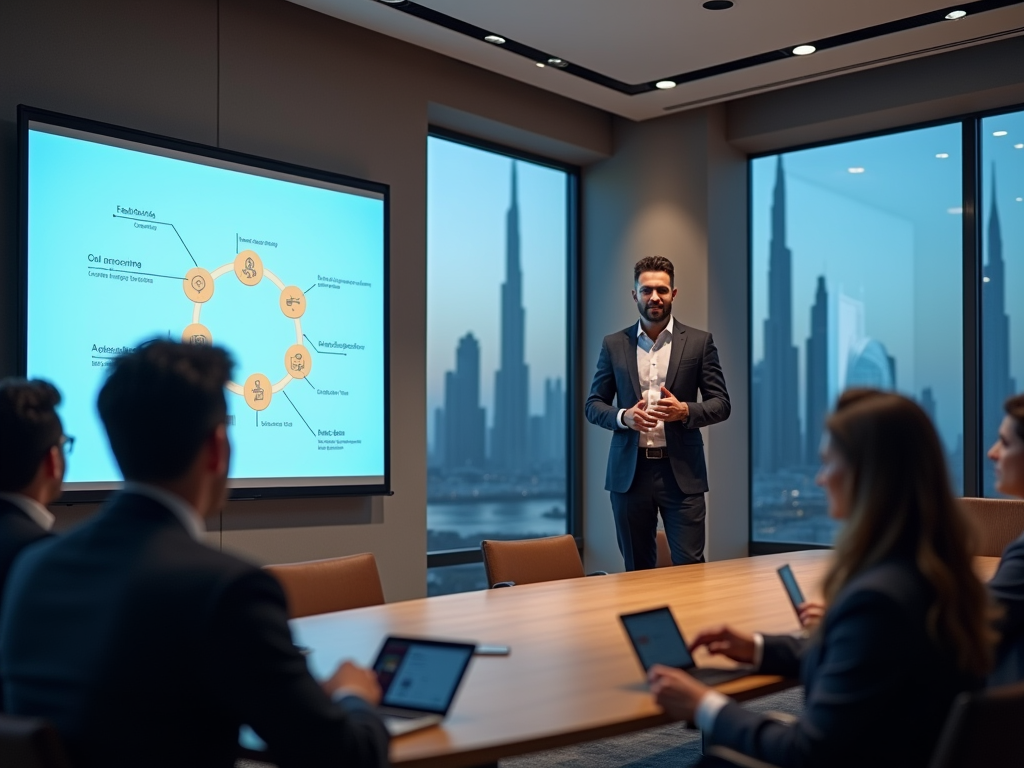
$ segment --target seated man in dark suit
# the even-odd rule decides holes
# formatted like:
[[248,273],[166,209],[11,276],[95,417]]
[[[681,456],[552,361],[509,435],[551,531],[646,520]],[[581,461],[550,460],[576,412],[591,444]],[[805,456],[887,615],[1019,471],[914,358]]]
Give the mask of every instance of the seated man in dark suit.
[[58,728],[77,767],[233,766],[239,727],[247,723],[264,739],[279,766],[386,766],[389,737],[371,707],[381,695],[374,673],[345,662],[322,686],[309,674],[304,658],[294,646],[287,622],[286,599],[277,581],[253,565],[210,548],[197,540],[205,517],[218,512],[225,504],[230,448],[226,427],[225,387],[233,367],[225,351],[156,340],[117,360],[99,396],[98,409],[126,484],[92,519],[63,536],[35,546],[21,557],[12,572],[0,629],[0,667],[12,713],[47,717]]
[[[28,545],[47,537],[55,518],[45,507],[60,495],[65,466],[64,451],[73,442],[64,436],[61,422],[55,410],[61,399],[59,392],[46,381],[10,378],[0,381],[0,610],[7,576],[16,556]],[[3,689],[0,685],[0,711],[3,711]]]

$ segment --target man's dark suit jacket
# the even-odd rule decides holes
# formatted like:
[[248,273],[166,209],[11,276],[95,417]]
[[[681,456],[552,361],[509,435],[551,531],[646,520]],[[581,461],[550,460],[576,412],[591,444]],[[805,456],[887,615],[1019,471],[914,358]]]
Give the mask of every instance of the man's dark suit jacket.
[[1009,544],[1004,551],[996,573],[988,584],[991,593],[1001,605],[1005,612],[1000,622],[1001,640],[997,649],[995,670],[989,680],[989,685],[1002,685],[1024,680],[1024,534]]
[[795,676],[798,671],[805,686],[805,709],[798,722],[789,727],[730,702],[718,713],[709,742],[726,746],[780,767],[827,766],[831,768],[874,766],[927,766],[952,702],[958,692],[977,687],[979,682],[957,670],[951,655],[928,637],[925,622],[932,591],[910,558],[883,562],[855,577],[837,596],[814,640],[801,641],[791,637],[765,637],[762,673]]
[[[3,607],[3,596],[8,575],[15,558],[28,545],[47,537],[49,533],[28,516],[19,506],[0,498],[0,614]],[[2,683],[0,681],[0,712],[4,711],[4,699]]]
[[34,546],[21,557],[11,573],[6,610],[0,624],[0,658],[11,713],[47,717],[64,737],[76,767],[234,766],[240,724],[248,724],[268,743],[272,758],[281,766],[375,766],[387,764],[388,737],[379,719],[362,700],[351,696],[334,705],[307,670],[305,659],[294,647],[287,622],[285,595],[276,580],[252,565],[195,542],[171,510],[143,495],[119,494],[91,520],[65,535]]
[[[688,404],[689,416],[686,422],[665,423],[666,446],[674,476],[681,491],[686,494],[704,493],[708,490],[706,465],[700,428],[723,421],[729,417],[731,406],[717,351],[710,333],[684,325],[676,320],[674,324],[669,366],[665,386],[677,399]],[[613,431],[607,466],[605,490],[626,493],[633,481],[638,454],[640,432],[619,427],[617,421],[618,410],[631,408],[642,398],[637,363],[637,345],[638,327],[634,325],[604,338],[595,376],[585,409],[587,419],[594,424]],[[703,402],[696,402],[699,390]]]

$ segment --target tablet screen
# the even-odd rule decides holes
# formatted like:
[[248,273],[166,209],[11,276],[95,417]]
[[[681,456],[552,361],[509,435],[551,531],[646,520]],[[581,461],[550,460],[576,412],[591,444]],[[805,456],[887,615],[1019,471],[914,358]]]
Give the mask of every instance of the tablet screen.
[[446,714],[474,651],[474,645],[408,640],[397,638],[388,638],[374,666],[383,690],[382,703],[387,706],[433,712]]
[[621,620],[645,671],[655,664],[660,664],[681,669],[688,669],[694,666],[694,662],[681,633],[668,607],[631,614],[620,615]]

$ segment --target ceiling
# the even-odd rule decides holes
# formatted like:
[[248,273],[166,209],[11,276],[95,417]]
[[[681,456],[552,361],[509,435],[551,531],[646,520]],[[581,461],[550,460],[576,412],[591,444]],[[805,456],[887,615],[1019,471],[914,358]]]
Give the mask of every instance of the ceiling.
[[[788,56],[793,47],[934,12],[951,10],[950,0],[862,0],[855,2],[823,2],[819,0],[735,0],[732,9],[717,11],[703,9],[701,0],[417,0],[421,14],[479,28],[508,39],[507,46],[499,46],[375,0],[292,0],[292,2],[637,121],[799,83],[1024,33],[1024,1],[986,11],[999,0],[970,0],[960,6],[972,12],[958,21],[929,21],[924,25],[818,50],[811,56]],[[733,70],[684,82],[669,90],[652,89],[653,81],[675,78],[722,65]],[[570,70],[536,66],[536,54],[518,55],[511,48],[560,58],[570,63]],[[609,77],[623,86],[644,91],[633,94],[600,83]],[[776,60],[759,63],[742,61],[766,54]],[[586,70],[582,76],[572,73],[577,66]]]

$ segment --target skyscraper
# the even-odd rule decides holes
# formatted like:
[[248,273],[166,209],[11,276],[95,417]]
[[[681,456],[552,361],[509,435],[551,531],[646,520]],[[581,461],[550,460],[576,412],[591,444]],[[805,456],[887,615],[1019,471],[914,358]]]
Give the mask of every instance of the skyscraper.
[[520,240],[516,161],[512,161],[511,201],[506,220],[506,278],[501,290],[501,365],[496,373],[494,427],[492,442],[492,460],[496,469],[517,473],[529,465],[528,426],[528,368],[525,362],[524,337],[525,315],[522,299],[522,278],[520,260]]
[[760,447],[756,453],[761,459],[761,470],[772,471],[800,464],[802,452],[798,405],[798,351],[792,340],[792,254],[786,243],[786,205],[784,173],[781,154],[778,158],[772,210],[772,229],[769,257],[768,296],[768,315],[764,322],[764,355],[758,418]]
[[829,407],[828,395],[828,297],[824,276],[818,276],[815,301],[810,311],[810,334],[806,343],[806,389],[804,449],[804,462],[812,465],[817,463],[822,430],[825,417]]
[[485,411],[480,405],[480,346],[473,333],[467,333],[459,342],[456,353],[456,369],[446,373],[445,391],[444,425],[439,438],[443,440],[443,464],[446,469],[483,468],[485,461]]
[[[1003,258],[1003,248],[1001,226],[999,216],[995,166],[992,175],[992,201],[987,234],[988,260],[983,270],[982,299],[982,419],[983,451],[995,442],[1003,415],[1003,403],[1015,390],[1015,384],[1010,374],[1010,355],[1009,318],[1006,312],[1005,265]],[[984,474],[984,491],[987,496],[995,495],[994,476],[991,467],[986,467]]]

